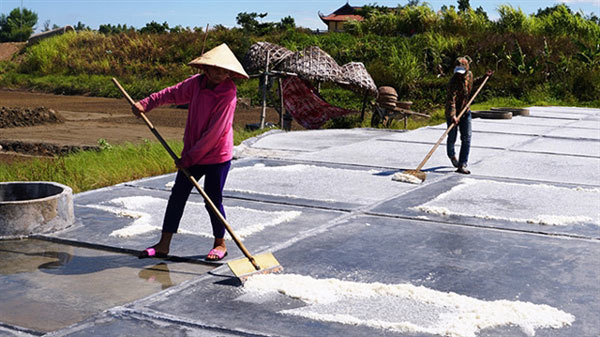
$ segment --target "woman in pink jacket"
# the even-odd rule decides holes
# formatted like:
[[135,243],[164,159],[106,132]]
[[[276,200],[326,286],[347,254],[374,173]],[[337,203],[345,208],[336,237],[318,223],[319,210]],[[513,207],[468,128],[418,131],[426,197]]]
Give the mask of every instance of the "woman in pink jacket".
[[[184,145],[180,160],[174,164],[179,168],[186,168],[198,180],[205,176],[204,190],[224,217],[225,214],[222,204],[222,193],[233,154],[233,131],[232,127],[236,102],[236,87],[231,77],[249,78],[239,62],[226,44],[222,44],[189,63],[189,65],[203,69],[203,75],[195,75],[173,86],[152,94],[134,105],[133,112],[137,115],[141,112],[148,112],[154,108],[166,104],[188,104],[189,108],[184,135]],[[140,253],[140,258],[153,257],[167,257],[172,236],[177,231],[185,206],[193,185],[180,170],[177,174],[175,183],[170,195],[164,218],[160,242]],[[228,254],[224,239],[225,227],[207,206],[210,217],[214,236],[214,244],[205,259],[215,261],[222,259]]]

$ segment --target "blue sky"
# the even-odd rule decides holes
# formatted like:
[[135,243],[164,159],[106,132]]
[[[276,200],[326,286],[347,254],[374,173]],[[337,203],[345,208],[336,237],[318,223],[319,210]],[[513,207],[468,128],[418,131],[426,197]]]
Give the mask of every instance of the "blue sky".
[[[220,24],[231,28],[236,25],[236,15],[241,12],[269,13],[264,21],[277,21],[286,16],[293,16],[297,25],[314,29],[327,29],[318,16],[319,11],[326,15],[332,12],[344,4],[346,0],[325,1],[307,0],[270,0],[256,1],[250,0],[200,1],[196,0],[152,1],[130,0],[121,1],[111,0],[60,0],[56,1],[38,0],[0,0],[0,13],[7,14],[13,9],[22,5],[38,14],[37,32],[41,30],[48,19],[51,25],[63,26],[68,24],[73,25],[80,21],[96,30],[100,24],[125,24],[139,28],[151,21],[168,22],[169,26],[198,27]],[[581,11],[587,15],[593,13],[600,17],[600,0],[487,0],[470,0],[472,8],[483,7],[491,19],[498,19],[497,7],[503,4],[519,7],[527,14],[536,13],[538,9],[565,2],[573,11]],[[405,5],[408,0],[383,1],[361,0],[351,0],[350,5],[357,6],[374,3],[385,6]],[[442,5],[457,5],[456,0],[428,0],[429,5],[437,11]]]

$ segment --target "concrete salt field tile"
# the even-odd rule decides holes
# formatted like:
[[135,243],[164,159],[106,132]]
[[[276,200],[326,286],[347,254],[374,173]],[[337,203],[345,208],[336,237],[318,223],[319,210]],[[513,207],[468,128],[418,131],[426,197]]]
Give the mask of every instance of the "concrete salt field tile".
[[568,124],[567,127],[572,128],[582,128],[589,129],[600,130],[600,120],[580,120]]
[[422,127],[417,129],[408,131],[385,134],[380,135],[376,140],[383,141],[391,141],[410,142],[435,143],[443,133],[443,131],[439,131],[439,129],[431,127]]
[[[482,132],[475,131],[472,135],[471,147],[482,147],[504,149],[509,148],[515,145],[523,143],[531,140],[532,136],[523,135],[505,134]],[[443,133],[440,129],[428,128],[422,128],[408,132],[395,134],[379,138],[377,140],[410,142],[420,142],[434,144],[439,140]],[[457,151],[460,144],[460,134],[457,138]],[[441,144],[443,145],[447,143],[447,138],[445,137]]]
[[[354,283],[358,296],[360,287],[376,282],[384,284],[422,286],[442,293],[451,292],[485,301],[500,300],[530,302],[537,305],[547,305],[575,316],[573,324],[554,329],[535,328],[535,336],[590,336],[597,331],[597,313],[600,308],[599,262],[597,256],[600,247],[598,241],[570,239],[379,217],[362,216],[348,220],[314,237],[299,241],[275,253],[285,270],[283,275],[266,275],[264,281],[268,289],[280,277],[302,275],[311,282],[330,278]],[[305,295],[287,295],[276,287],[265,293],[252,293],[222,277],[208,276],[176,292],[165,293],[131,304],[132,309],[183,318],[199,325],[229,328],[233,330],[268,335],[311,336],[409,336],[430,334],[393,331],[389,328],[373,328],[368,326],[370,320],[394,323],[408,322],[423,326],[439,323],[440,306],[387,294],[367,298],[353,297],[330,293],[319,287],[304,289],[302,284],[288,284],[289,288],[300,287]],[[492,336],[523,335],[521,330],[512,326],[500,326],[481,331],[479,335]],[[306,292],[317,292],[325,301],[312,304],[299,299],[309,296]],[[350,325],[336,322],[336,314],[355,318]],[[411,288],[417,292],[425,289]],[[298,316],[299,312],[309,316]]]
[[[484,132],[508,134],[527,135],[543,135],[558,128],[555,126],[550,126],[528,125],[519,124],[497,123],[489,122],[478,119],[474,119],[472,123],[472,128],[473,132]],[[435,129],[444,130],[447,128],[445,124],[441,124],[436,126],[430,127]]]
[[[397,170],[410,169],[414,169],[423,160],[425,156],[432,148],[432,144],[406,143],[376,140],[367,141],[306,154],[299,155],[296,159],[309,161],[346,164],[388,168],[393,168]],[[455,169],[447,158],[445,148],[441,146],[431,157],[423,169],[424,171],[446,173],[453,172]],[[500,155],[504,150],[490,149],[485,149],[473,147],[470,154],[470,162],[474,163],[485,158]],[[459,148],[457,143],[456,150],[458,154]]]
[[529,107],[530,113],[545,112],[551,112],[567,114],[580,114],[592,116],[590,115],[596,115],[600,114],[600,109],[586,108],[572,107],[568,107],[557,106],[553,107]]
[[395,172],[388,169],[360,168],[355,166],[331,165],[318,165],[277,161],[250,160],[243,162],[239,162],[230,172],[226,186],[227,195],[237,196],[274,202],[284,202],[296,205],[304,205],[317,207],[349,209],[374,203],[405,192],[415,187],[413,186],[400,186],[390,178]]
[[593,116],[600,112],[600,109],[579,108],[559,107],[529,107],[530,116],[549,117],[566,118],[572,118],[581,119],[589,116]]
[[[234,161],[225,185],[224,196],[230,197],[295,205],[348,210],[376,202],[411,189],[415,185],[398,184],[392,181],[391,176],[397,171],[386,169],[374,169],[370,167],[361,167],[330,164],[323,164],[317,165],[310,163],[293,162],[276,160],[241,159]],[[170,190],[174,180],[174,175],[169,175],[127,183],[129,185],[162,190]],[[199,182],[203,185],[203,178]]]
[[583,157],[527,152],[505,151],[478,162],[473,163],[470,167],[473,173],[481,176],[533,180],[542,182],[578,184],[596,186],[600,186],[600,159],[591,157]]
[[560,139],[543,137],[545,138],[539,138],[532,141],[512,148],[514,150],[532,152],[549,153],[595,157],[600,157],[600,142],[595,140],[567,139]]
[[[332,129],[330,130],[313,130],[271,133],[264,137],[259,137],[251,144],[254,148],[278,150],[286,150],[306,152],[316,151],[331,147],[345,145],[366,140],[383,134],[381,130],[355,129],[348,130],[342,129]],[[389,132],[393,133],[393,131],[382,131]]]
[[387,201],[371,209],[368,213],[373,214],[417,218],[436,222],[453,223],[478,227],[500,228],[512,230],[600,239],[600,188],[580,188],[576,185],[568,184],[553,184],[505,179],[476,177],[451,176],[446,179],[439,180],[434,184],[425,185],[409,193]]
[[517,125],[538,126],[549,126],[558,127],[565,126],[577,121],[567,119],[545,118],[525,116],[513,116],[513,119],[499,119],[495,120],[491,119],[475,119],[482,123],[501,124]]
[[589,114],[582,113],[562,112],[557,111],[537,110],[530,110],[530,116],[527,117],[551,118],[571,120],[578,120],[583,119],[589,116]]
[[547,133],[547,136],[552,137],[568,138],[577,139],[581,139],[600,140],[600,129],[576,128],[565,127],[563,128],[557,128],[552,130]]
[[13,327],[3,327],[0,322],[0,337],[30,337],[39,336],[39,333],[35,333],[35,332],[31,333],[25,332],[30,330]]
[[[119,186],[74,196],[75,215],[80,223],[69,229],[52,234],[51,237],[97,245],[122,248],[139,251],[156,243],[159,237],[169,192],[153,190],[146,190],[124,186]],[[302,208],[241,200],[224,199],[224,206],[228,221],[250,251],[256,253],[270,249],[277,243],[288,240],[304,232],[310,231],[321,224],[328,222],[346,213],[335,211],[327,211],[311,208]],[[192,194],[189,199],[184,212],[178,234],[173,239],[170,254],[195,259],[202,259],[214,243],[208,214],[200,195]],[[242,255],[233,242],[228,240],[228,259],[234,259]]]
[[140,313],[117,309],[113,309],[91,318],[72,327],[66,328],[47,335],[48,337],[55,336],[69,336],[73,337],[78,336],[86,337],[93,336],[99,337],[108,336],[141,336],[148,337],[179,336],[212,337],[216,336],[225,337],[241,336],[238,334],[232,334],[220,329],[207,329],[177,321],[164,320],[159,317],[149,317]]

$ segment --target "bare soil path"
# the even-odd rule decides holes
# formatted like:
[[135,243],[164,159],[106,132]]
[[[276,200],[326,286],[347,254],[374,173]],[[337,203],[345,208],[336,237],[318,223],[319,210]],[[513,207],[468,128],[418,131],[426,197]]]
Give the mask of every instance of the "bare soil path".
[[[65,119],[64,123],[0,129],[0,142],[13,141],[28,143],[38,143],[51,144],[59,146],[96,146],[99,139],[104,139],[111,144],[121,144],[126,142],[139,143],[146,139],[154,140],[154,137],[142,121],[135,118],[132,114],[129,106],[125,99],[79,96],[67,96],[16,90],[0,89],[0,106],[28,108],[33,108],[42,106],[56,111]],[[147,114],[149,118],[164,138],[168,140],[182,140],[188,110],[171,107],[160,107]],[[243,127],[247,124],[259,122],[260,107],[247,107],[239,104],[235,114],[234,127]],[[267,109],[267,122],[277,123],[278,115],[274,109]]]

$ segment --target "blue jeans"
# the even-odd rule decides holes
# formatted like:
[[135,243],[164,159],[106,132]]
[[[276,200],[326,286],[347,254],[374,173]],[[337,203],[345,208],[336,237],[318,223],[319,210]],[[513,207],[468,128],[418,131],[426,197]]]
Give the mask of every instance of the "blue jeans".
[[[455,156],[455,144],[457,136],[457,132],[460,131],[461,146],[458,160],[459,164],[459,167],[463,166],[467,166],[468,159],[470,150],[470,146],[472,133],[471,121],[472,119],[470,110],[461,117],[459,122],[458,127],[454,127],[448,134],[447,141],[447,155],[451,158]],[[447,120],[447,124],[449,127],[452,123],[452,120]]]
[[[231,163],[231,160],[220,164],[198,165],[194,165],[188,169],[191,175],[198,181],[203,176],[205,176],[204,185],[204,189],[206,193],[223,216],[225,218],[225,212],[222,203],[222,194],[224,186]],[[175,182],[170,195],[164,218],[162,231],[169,233],[176,233],[188,198],[194,186],[182,171],[178,171]],[[214,238],[223,238],[225,233],[225,227],[205,202],[205,206],[209,214],[213,231]]]

